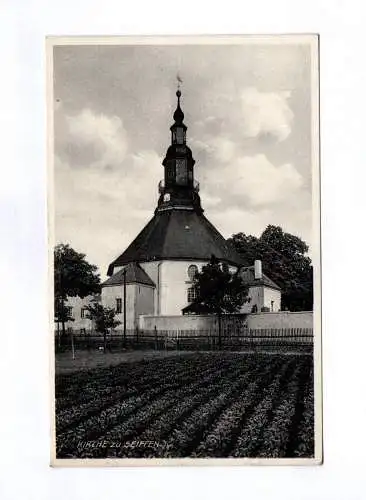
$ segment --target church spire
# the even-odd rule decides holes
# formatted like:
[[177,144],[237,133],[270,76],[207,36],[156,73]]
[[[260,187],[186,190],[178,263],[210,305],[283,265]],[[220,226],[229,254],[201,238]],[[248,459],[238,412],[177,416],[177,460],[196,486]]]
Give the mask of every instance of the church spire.
[[200,198],[198,194],[199,188],[198,184],[194,179],[194,167],[195,161],[193,158],[191,149],[186,144],[186,135],[187,127],[184,123],[184,114],[182,110],[180,101],[181,95],[180,84],[182,80],[177,75],[178,84],[178,88],[176,92],[177,100],[177,106],[173,115],[174,123],[170,128],[171,132],[171,144],[168,149],[163,163],[164,169],[164,181],[159,182],[159,187],[160,197],[158,203],[157,211],[176,209],[187,210],[194,210],[201,213],[203,211],[200,204]]
[[175,121],[175,125],[179,126],[184,125],[183,122],[184,118],[184,114],[180,106],[180,102],[181,92],[178,87],[177,93],[176,91],[177,101],[177,107],[174,113],[173,117]]
[[177,99],[177,107],[173,115],[174,123],[170,128],[172,135],[171,139],[173,144],[182,144],[182,145],[186,143],[186,133],[187,127],[183,122],[184,118],[184,114],[182,110],[180,104],[181,92],[178,86],[178,89],[176,93]]

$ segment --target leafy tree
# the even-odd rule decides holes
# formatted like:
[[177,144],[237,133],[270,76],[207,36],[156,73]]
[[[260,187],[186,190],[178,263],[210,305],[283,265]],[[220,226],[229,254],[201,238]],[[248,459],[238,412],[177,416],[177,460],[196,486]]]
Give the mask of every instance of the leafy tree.
[[232,274],[229,270],[227,264],[221,264],[217,258],[212,255],[210,262],[202,268],[201,272],[196,273],[193,279],[193,286],[196,291],[196,298],[193,303],[201,306],[208,312],[216,314],[218,319],[219,335],[218,342],[220,348],[221,346],[221,319],[223,314],[238,312],[243,304],[249,301],[247,297],[249,289],[237,273]]
[[229,239],[236,249],[242,256],[247,265],[253,265],[254,259],[262,259],[264,272],[276,283],[282,288],[282,308],[294,311],[307,310],[312,310],[313,306],[313,269],[310,258],[306,255],[308,251],[308,247],[306,243],[298,237],[289,233],[284,232],[280,226],[269,225],[263,232],[259,238],[241,233],[235,234]]
[[65,305],[65,301],[64,301],[57,297],[55,297],[54,304],[54,313],[55,321],[57,324],[58,344],[59,348],[61,344],[61,339],[59,329],[60,322],[64,326],[66,322],[70,321],[74,321],[74,319],[71,315],[70,312],[70,308]]
[[65,323],[67,320],[65,303],[68,296],[78,296],[82,298],[94,293],[100,292],[100,277],[96,266],[91,264],[86,261],[85,254],[78,253],[67,244],[58,244],[54,250],[54,281],[55,303],[55,315],[62,324],[62,333],[65,334]]
[[97,332],[103,335],[103,347],[104,353],[106,352],[107,342],[107,335],[109,331],[119,325],[120,321],[116,320],[115,317],[116,312],[115,309],[106,307],[98,303],[94,303],[94,304],[87,306],[86,309],[89,313],[89,318],[94,321],[95,328]]

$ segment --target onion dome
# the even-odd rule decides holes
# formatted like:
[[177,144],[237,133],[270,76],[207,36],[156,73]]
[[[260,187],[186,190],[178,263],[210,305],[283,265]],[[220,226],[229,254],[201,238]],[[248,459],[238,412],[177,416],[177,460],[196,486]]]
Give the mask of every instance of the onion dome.
[[184,118],[184,114],[180,106],[180,102],[181,92],[180,90],[177,90],[176,95],[178,99],[177,105],[177,109],[175,111],[173,115],[174,120],[176,125],[182,125],[183,123]]

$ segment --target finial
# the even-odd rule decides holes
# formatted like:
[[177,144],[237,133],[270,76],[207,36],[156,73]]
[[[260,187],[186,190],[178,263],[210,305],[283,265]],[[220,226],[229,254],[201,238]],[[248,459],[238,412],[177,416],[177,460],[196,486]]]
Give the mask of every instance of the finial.
[[177,87],[176,95],[178,99],[177,106],[177,108],[173,116],[176,124],[182,124],[184,119],[184,114],[181,109],[180,106],[180,98],[181,96],[180,85],[183,81],[178,72],[176,76],[178,82]]
[[179,74],[179,71],[176,76],[177,82],[178,82],[177,85],[177,90],[178,88],[177,92],[180,92],[180,84],[184,82],[183,81]]

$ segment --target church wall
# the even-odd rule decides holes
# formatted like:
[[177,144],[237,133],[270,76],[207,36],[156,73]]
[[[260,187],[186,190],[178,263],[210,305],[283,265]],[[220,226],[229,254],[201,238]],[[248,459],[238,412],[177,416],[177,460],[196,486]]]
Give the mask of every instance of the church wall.
[[141,266],[156,285],[154,301],[154,315],[180,315],[182,308],[188,305],[187,298],[187,291],[192,285],[188,277],[187,271],[189,266],[193,264],[197,265],[199,271],[207,262],[202,261],[157,261],[144,263],[140,263]]
[[160,261],[152,261],[154,262],[138,263],[141,267],[148,275],[155,284],[156,286],[154,296],[154,305],[153,314],[159,314],[159,275],[162,262]]
[[[157,291],[159,279],[158,275],[159,273],[160,261],[152,261],[154,262],[138,263],[141,267],[148,275],[156,285],[156,290],[150,286],[140,285],[136,285],[140,287],[140,293],[138,287],[136,290],[136,319],[139,314],[158,314],[158,295]],[[123,266],[119,266],[114,268],[114,274],[123,268]]]
[[[188,305],[187,298],[187,290],[192,286],[187,273],[189,265],[195,264],[200,271],[203,266],[207,264],[207,261],[165,261],[157,261],[142,263],[140,265],[156,285],[154,300],[154,309],[153,313],[156,315],[180,315],[183,308]],[[230,266],[230,271],[235,272],[236,268]]]
[[[150,287],[144,287],[147,289],[139,292],[143,294],[140,298],[141,302],[137,299],[136,306],[136,314],[137,318],[141,314],[168,315],[181,315],[184,307],[188,305],[187,296],[187,291],[192,285],[187,273],[189,266],[193,264],[197,266],[200,271],[207,261],[171,261],[165,260],[140,263],[140,265],[156,285],[155,290]],[[151,311],[151,301],[153,301],[153,308]],[[114,294],[114,305],[116,296]],[[230,269],[234,272],[235,268]],[[137,289],[136,294],[139,294]],[[247,310],[250,312],[251,308]]]
[[188,267],[193,264],[197,265],[199,270],[208,262],[198,261],[163,261],[160,270],[160,315],[180,315],[183,308],[188,305],[187,298],[187,290],[192,286],[187,273]]
[[138,325],[138,319],[140,315],[145,315],[154,314],[154,303],[155,289],[150,286],[146,286],[139,284],[136,287],[135,308],[136,306],[135,317],[135,327],[139,326]]

